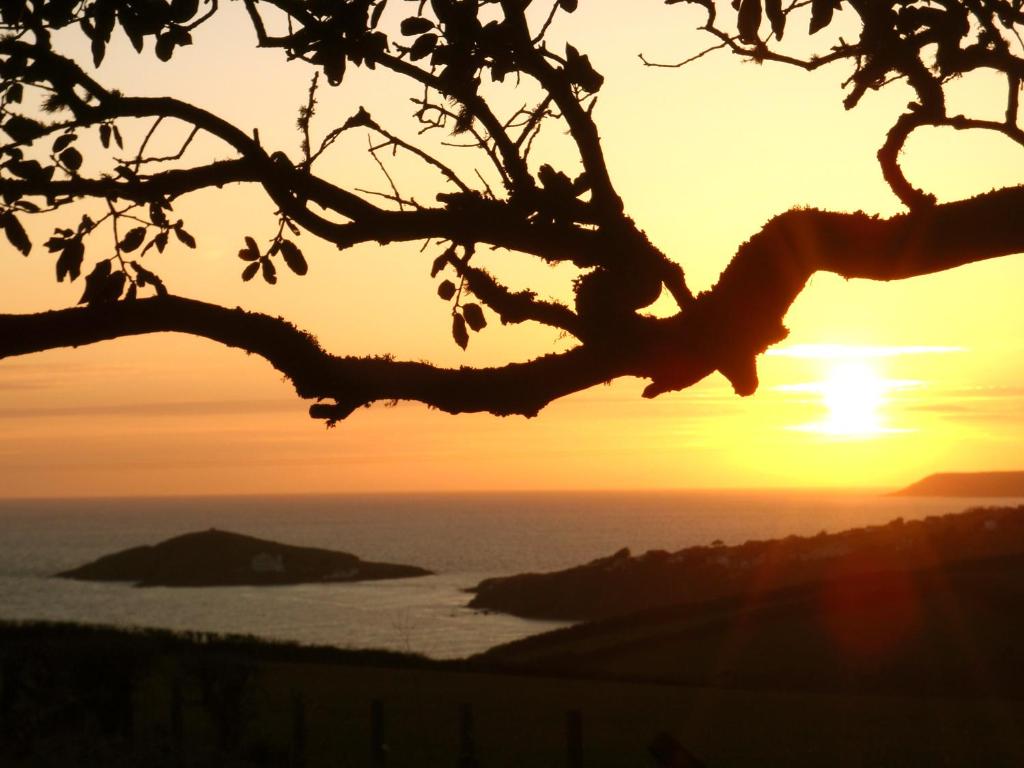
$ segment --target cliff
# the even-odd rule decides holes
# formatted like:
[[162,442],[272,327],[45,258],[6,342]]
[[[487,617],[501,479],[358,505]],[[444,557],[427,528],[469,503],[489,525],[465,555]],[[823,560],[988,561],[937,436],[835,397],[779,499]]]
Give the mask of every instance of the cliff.
[[971,497],[977,498],[986,497],[1024,497],[1024,471],[1009,472],[947,473],[933,474],[899,491],[893,495],[920,496]]
[[63,578],[98,581],[129,581],[141,586],[185,586],[276,585],[318,582],[346,582],[410,577],[428,575],[429,571],[417,567],[364,561],[350,553],[288,545],[215,529],[185,534],[151,546],[140,546],[102,557],[95,561],[56,575]]

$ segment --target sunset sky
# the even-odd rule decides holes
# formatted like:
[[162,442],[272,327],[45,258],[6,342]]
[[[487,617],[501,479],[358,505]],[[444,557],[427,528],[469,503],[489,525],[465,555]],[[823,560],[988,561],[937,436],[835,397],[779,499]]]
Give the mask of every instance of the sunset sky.
[[[519,489],[651,489],[701,487],[896,487],[938,470],[1023,469],[1021,433],[1024,425],[1024,259],[1017,255],[903,283],[879,284],[817,275],[789,313],[790,338],[761,360],[761,389],[754,397],[739,399],[721,376],[653,401],[640,399],[643,381],[625,380],[556,402],[535,419],[445,415],[415,403],[362,410],[331,431],[307,417],[305,404],[265,361],[201,340],[164,334],[0,361],[0,496],[31,496]],[[654,2],[623,4],[589,1],[575,15],[560,17],[554,34],[586,52],[606,79],[595,112],[614,181],[630,213],[656,244],[685,267],[692,288],[709,288],[739,246],[772,216],[796,205],[891,215],[900,207],[879,173],[874,153],[909,95],[899,84],[869,96],[849,114],[842,107],[843,64],[811,74],[777,65],[743,63],[718,51],[680,70],[644,68],[636,54],[667,62],[697,53],[708,42],[695,32],[699,13]],[[419,244],[337,250],[306,235],[298,239],[311,264],[308,276],[283,275],[277,286],[241,282],[237,252],[246,233],[263,240],[273,235],[272,209],[259,190],[238,188],[194,195],[175,206],[200,246],[146,257],[174,293],[286,316],[338,354],[388,354],[450,365],[484,365],[524,359],[569,345],[546,328],[489,326],[462,353],[448,337],[449,306],[438,299],[428,270],[437,248],[421,253]],[[308,86],[309,67],[284,63],[280,52],[255,52],[250,29],[232,3],[167,65],[134,53],[120,35],[97,77],[131,94],[174,94],[208,107],[296,157],[299,137],[293,123]],[[996,138],[934,131],[914,138],[903,160],[910,179],[945,201],[1021,181],[1024,154]],[[34,224],[35,252],[26,260],[5,244],[0,249],[0,312],[27,312],[75,304],[82,286],[54,283],[52,258],[41,245],[57,218]],[[358,69],[340,88],[324,90],[314,133],[322,134],[365,105],[381,124],[408,129],[413,87]],[[503,252],[482,253],[486,266],[517,287],[567,300],[574,271]],[[361,136],[352,132],[324,160],[319,172],[349,187],[388,189]],[[1002,85],[966,78],[953,90],[953,104],[999,114]],[[444,188],[432,174],[399,158],[393,167],[399,186],[425,202]],[[555,164],[568,147],[555,130],[540,150]],[[198,141],[196,158],[224,156],[225,150]],[[167,126],[167,146],[183,135],[179,127]],[[125,127],[129,145],[147,126]]]

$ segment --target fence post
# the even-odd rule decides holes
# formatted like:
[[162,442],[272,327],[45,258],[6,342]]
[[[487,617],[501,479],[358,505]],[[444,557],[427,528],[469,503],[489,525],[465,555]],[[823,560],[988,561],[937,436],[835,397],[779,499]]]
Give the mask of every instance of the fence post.
[[386,746],[384,740],[384,715],[382,701],[374,699],[371,704],[370,743],[372,768],[384,768],[386,764]]
[[571,710],[566,713],[567,768],[582,768],[584,763],[583,758],[582,718],[579,710]]
[[306,712],[304,698],[298,693],[294,693],[292,699],[292,739],[291,762],[292,768],[304,768],[306,755]]
[[460,706],[459,737],[459,754],[457,768],[479,768],[480,764],[477,758],[474,731],[473,711],[470,704],[465,703]]

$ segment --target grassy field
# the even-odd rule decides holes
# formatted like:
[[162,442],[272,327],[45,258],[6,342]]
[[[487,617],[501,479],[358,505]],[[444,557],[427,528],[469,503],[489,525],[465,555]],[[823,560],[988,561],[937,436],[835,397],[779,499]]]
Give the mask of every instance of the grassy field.
[[373,766],[371,707],[380,702],[385,766],[401,767],[459,766],[462,708],[471,707],[475,748],[479,766],[567,767],[566,712],[579,711],[582,725],[583,766],[652,766],[645,749],[657,732],[668,731],[711,766],[1024,766],[1024,701],[1008,699],[851,695],[714,688],[501,673],[464,663],[440,663],[391,654],[312,649],[163,633],[134,633],[63,626],[0,626],[3,687],[0,692],[0,766],[183,766]]

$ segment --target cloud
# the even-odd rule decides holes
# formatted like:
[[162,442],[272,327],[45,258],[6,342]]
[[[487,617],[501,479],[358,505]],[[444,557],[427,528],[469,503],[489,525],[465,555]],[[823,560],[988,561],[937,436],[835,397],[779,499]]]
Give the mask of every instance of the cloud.
[[964,352],[966,348],[950,346],[865,346],[834,344],[805,344],[767,350],[767,356],[830,360],[849,359],[888,358],[908,355],[931,354],[942,354]]

